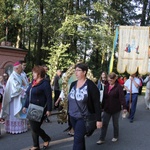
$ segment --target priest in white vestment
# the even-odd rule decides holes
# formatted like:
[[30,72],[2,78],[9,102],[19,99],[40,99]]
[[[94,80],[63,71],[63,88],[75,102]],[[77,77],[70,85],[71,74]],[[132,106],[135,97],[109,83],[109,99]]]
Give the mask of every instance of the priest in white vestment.
[[16,62],[14,65],[13,71],[8,80],[6,86],[4,93],[2,105],[2,109],[1,112],[0,117],[5,119],[5,128],[6,132],[14,134],[22,133],[27,131],[27,120],[25,119],[26,118],[21,116],[22,112],[22,96],[24,96],[24,91],[25,91],[24,87],[24,83],[22,77],[21,78],[22,67],[20,63],[21,62]]

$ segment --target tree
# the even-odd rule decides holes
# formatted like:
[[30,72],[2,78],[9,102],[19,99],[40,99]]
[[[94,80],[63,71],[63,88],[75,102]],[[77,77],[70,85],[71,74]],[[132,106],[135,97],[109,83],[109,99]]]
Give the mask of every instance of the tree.
[[[140,21],[138,20],[142,20],[141,23],[146,25],[148,24],[149,12],[147,1],[141,0],[125,0],[78,0],[22,0],[24,1],[16,0],[0,0],[0,3],[3,7],[0,8],[0,18],[2,18],[2,22],[0,22],[0,39],[6,39],[6,25],[8,25],[8,40],[12,41],[14,46],[25,49],[28,49],[28,54],[26,58],[29,65],[28,65],[27,69],[30,70],[36,64],[42,64],[46,62],[53,66],[52,68],[56,69],[57,67],[62,68],[71,64],[77,62],[77,60],[81,60],[88,63],[93,72],[95,76],[99,76],[100,72],[103,70],[107,71],[108,69],[113,42],[113,38],[116,25],[134,25]],[[137,10],[139,6],[143,6],[143,13],[138,14]],[[61,56],[57,57],[59,53]],[[145,12],[144,8],[147,8]]]

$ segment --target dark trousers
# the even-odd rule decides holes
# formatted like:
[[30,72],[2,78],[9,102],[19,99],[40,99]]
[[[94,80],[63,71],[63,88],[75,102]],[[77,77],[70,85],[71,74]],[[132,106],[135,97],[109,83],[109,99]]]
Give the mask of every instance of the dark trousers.
[[59,96],[61,92],[62,91],[56,90],[54,90],[54,109],[55,109],[59,107],[59,103],[58,106],[55,106],[55,103],[59,97]]
[[31,129],[32,136],[33,142],[33,146],[35,147],[39,147],[39,137],[41,137],[42,138],[44,142],[46,142],[50,140],[50,138],[45,132],[42,128],[41,130],[41,125],[43,121],[43,118],[41,122],[37,122],[29,120],[30,125]]
[[126,104],[129,111],[129,106],[130,100],[131,102],[130,114],[129,119],[132,120],[134,119],[134,116],[136,111],[137,101],[138,97],[138,93],[132,94],[132,99],[131,101],[130,98],[130,94],[128,94],[130,93],[126,94]]
[[86,130],[84,120],[82,118],[80,119],[75,118],[70,116],[70,120],[74,130],[74,139],[73,150],[86,150],[85,141],[85,136]]
[[119,120],[120,112],[118,112],[114,114],[109,114],[105,112],[103,114],[103,122],[102,120],[103,125],[101,129],[101,131],[100,140],[104,141],[106,136],[107,131],[109,122],[112,116],[113,127],[114,131],[114,133],[113,131],[114,137],[114,138],[118,138],[119,134]]
[[142,94],[142,90],[143,86],[141,86],[139,87],[139,91],[138,95],[141,95]]
[[68,125],[70,131],[72,127],[72,125],[70,119],[69,112],[68,115]]

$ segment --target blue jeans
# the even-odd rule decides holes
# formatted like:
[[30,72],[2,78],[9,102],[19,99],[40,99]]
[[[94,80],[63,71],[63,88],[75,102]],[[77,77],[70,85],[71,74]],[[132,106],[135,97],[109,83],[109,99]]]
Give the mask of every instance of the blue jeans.
[[111,118],[112,117],[114,132],[114,138],[118,138],[119,134],[119,121],[120,111],[114,114],[110,114],[105,112],[103,114],[103,122],[102,120],[103,125],[101,129],[101,131],[100,140],[104,141],[106,136],[107,131],[109,122]]
[[[131,106],[130,110],[130,114],[129,119],[133,121],[136,110],[137,102],[138,97],[138,93],[134,93],[136,94],[132,94]],[[128,92],[126,95],[126,104],[129,111],[129,109],[130,95]]]
[[85,136],[86,130],[84,120],[82,118],[78,119],[71,116],[70,115],[70,120],[73,128],[74,130],[74,139],[73,150],[86,150],[85,141]]

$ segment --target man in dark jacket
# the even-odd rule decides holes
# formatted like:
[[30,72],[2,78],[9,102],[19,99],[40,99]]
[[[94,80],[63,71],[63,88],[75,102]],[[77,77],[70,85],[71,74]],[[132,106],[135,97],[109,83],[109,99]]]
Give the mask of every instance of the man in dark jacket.
[[[59,80],[61,76],[62,73],[61,70],[57,70],[56,74],[54,78],[54,103],[55,105],[55,103],[57,100],[59,96],[61,91],[59,85]],[[59,103],[58,106],[56,106],[54,105],[54,109],[58,108],[59,107]]]
[[[49,69],[46,65],[43,65],[43,67],[46,73],[45,74],[45,78],[50,84],[51,81],[49,75],[47,73]],[[51,122],[47,116],[45,116],[45,122],[47,123]]]

